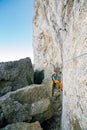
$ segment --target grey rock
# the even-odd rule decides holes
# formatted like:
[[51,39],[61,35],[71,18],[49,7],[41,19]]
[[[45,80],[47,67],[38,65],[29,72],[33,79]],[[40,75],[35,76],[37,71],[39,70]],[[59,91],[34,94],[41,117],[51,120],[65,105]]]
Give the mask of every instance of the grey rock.
[[37,121],[38,122],[30,123],[21,122],[8,125],[4,128],[0,129],[3,130],[43,130],[41,127],[39,122]]
[[0,65],[0,89],[1,91],[4,87],[11,86],[12,86],[12,90],[16,90],[25,86],[33,83],[33,76],[34,72],[30,58],[24,58],[26,59],[22,59],[18,61],[6,62],[1,62]]
[[[60,130],[61,121],[62,109],[62,100],[60,98],[62,94],[59,90],[57,86],[54,90],[54,93],[52,98],[51,99],[51,105],[53,112],[53,117],[50,118],[42,123],[42,126],[44,130]],[[55,94],[56,93],[58,94]]]
[[10,86],[8,86],[4,88],[0,91],[0,96],[1,96],[11,91],[12,89],[12,87]]
[[31,107],[31,116],[33,117],[33,121],[36,120],[40,121],[41,123],[48,119],[49,119],[53,116],[53,112],[51,107],[50,100],[48,99],[43,99],[37,102],[32,104]]
[[[5,120],[7,123],[8,124],[20,122],[28,122],[37,121],[37,120],[41,122],[50,118],[53,116],[53,112],[52,110],[51,103],[50,101],[48,92],[45,86],[43,84],[41,85],[34,85],[28,86],[18,90],[11,92],[8,93],[0,98],[0,119],[2,122],[1,126],[0,127],[4,126],[5,124],[4,125]],[[3,120],[3,118],[4,119],[4,123]]]

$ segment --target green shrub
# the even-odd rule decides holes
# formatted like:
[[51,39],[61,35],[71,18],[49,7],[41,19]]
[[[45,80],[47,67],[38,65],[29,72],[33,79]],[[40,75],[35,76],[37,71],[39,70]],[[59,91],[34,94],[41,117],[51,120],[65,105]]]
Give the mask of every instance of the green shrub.
[[38,71],[40,70],[36,70],[34,73],[34,83],[37,84],[41,84],[44,78],[44,70]]

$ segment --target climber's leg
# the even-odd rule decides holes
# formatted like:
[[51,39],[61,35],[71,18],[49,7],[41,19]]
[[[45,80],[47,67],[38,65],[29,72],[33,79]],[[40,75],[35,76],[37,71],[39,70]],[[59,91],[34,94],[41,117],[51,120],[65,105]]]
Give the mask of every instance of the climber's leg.
[[62,83],[60,81],[56,80],[55,81],[55,82],[60,89],[62,90]]

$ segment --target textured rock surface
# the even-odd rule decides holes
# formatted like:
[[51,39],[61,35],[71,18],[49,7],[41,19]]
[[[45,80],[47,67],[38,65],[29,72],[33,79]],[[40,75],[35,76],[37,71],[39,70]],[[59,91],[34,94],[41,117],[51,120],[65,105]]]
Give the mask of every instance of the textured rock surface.
[[9,92],[9,93],[5,95],[0,98],[0,127],[2,127],[6,125],[7,124],[9,124],[19,122],[30,122],[37,121],[37,120],[41,122],[50,118],[53,116],[53,113],[50,100],[49,98],[49,94],[45,86],[43,85],[31,85],[15,91],[13,92]]
[[33,40],[34,53],[35,63],[35,69],[44,69],[45,71],[45,78],[49,77],[51,73],[54,69],[59,67],[63,67],[63,105],[62,126],[62,130],[86,130],[87,128],[87,76],[87,0],[35,0],[35,12],[33,24],[34,29]]
[[54,113],[52,118],[48,119],[48,120],[43,122],[42,124],[42,128],[45,130],[60,130],[61,122],[62,108],[62,94],[58,88],[57,85],[54,89],[53,97],[51,99],[51,106],[53,110],[53,114]]
[[[62,29],[65,35],[66,33],[65,28],[62,24],[61,22],[64,22],[62,21],[61,12],[61,7],[62,2],[60,1],[45,0],[35,0],[35,13],[33,25],[34,29],[34,32],[33,37],[34,37],[33,41],[35,65],[35,69],[44,69],[45,71],[45,78],[49,77],[54,69],[58,69],[56,68],[61,66],[60,65],[62,62],[62,41],[60,44],[61,39],[60,32],[62,32]],[[59,5],[60,7],[57,6]]]
[[9,91],[9,89],[5,90],[7,89],[2,90],[4,88],[5,87],[12,86],[11,90],[15,90],[19,88],[21,88],[32,83],[33,83],[33,77],[34,73],[32,65],[30,58],[24,58],[26,59],[22,59],[18,61],[8,62],[1,62],[0,65],[0,86],[1,94],[3,94]]
[[32,124],[28,123],[27,123],[19,122],[21,123],[16,123],[9,125],[4,128],[0,129],[3,130],[42,130],[41,126],[40,126],[39,122],[31,123]]
[[[66,129],[72,130],[70,129],[77,130],[86,130],[87,128],[87,106],[87,66],[87,1],[83,0],[76,2],[78,1],[71,2],[72,6],[71,12],[69,14],[69,20],[66,20],[66,23],[68,23],[67,28],[68,31],[66,39],[63,46],[64,47],[64,51],[63,57],[64,61],[63,65],[63,90],[64,88],[63,95],[63,113],[62,126],[63,130],[68,130]],[[67,3],[66,9],[68,10],[69,3],[68,5]],[[72,58],[75,57],[77,58]],[[72,60],[69,60],[70,59]]]

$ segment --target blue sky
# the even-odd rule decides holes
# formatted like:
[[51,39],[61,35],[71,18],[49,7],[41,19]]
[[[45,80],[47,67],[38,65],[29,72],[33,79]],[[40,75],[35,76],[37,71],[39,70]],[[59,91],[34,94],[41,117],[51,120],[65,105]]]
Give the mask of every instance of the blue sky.
[[34,0],[0,0],[0,62],[5,61],[11,61],[16,60],[27,57],[31,57],[32,61],[33,60],[33,56],[32,41],[32,31],[33,33],[32,27],[32,23],[34,11]]

